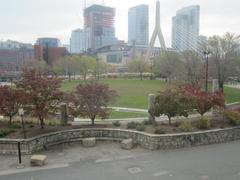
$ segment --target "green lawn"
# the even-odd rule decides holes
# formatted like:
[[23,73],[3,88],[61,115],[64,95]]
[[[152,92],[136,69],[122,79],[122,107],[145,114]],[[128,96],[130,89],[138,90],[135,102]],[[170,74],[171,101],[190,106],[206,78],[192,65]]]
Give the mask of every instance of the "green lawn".
[[[137,108],[141,108],[146,109],[147,107],[147,102],[148,94],[153,93],[157,93],[157,92],[166,88],[166,83],[165,83],[161,81],[157,81],[143,80],[144,81],[138,80],[118,79],[104,79],[106,80],[102,80],[102,82],[109,85],[112,89],[116,90],[119,96],[114,104],[112,104],[113,106],[124,107]],[[78,84],[83,81],[70,81],[72,82],[65,81],[62,88],[65,92],[71,90],[78,85]]]
[[229,103],[240,102],[240,89],[229,87],[225,87],[224,90],[226,98],[227,103]]
[[114,119],[129,118],[134,118],[143,117],[147,117],[148,115],[147,113],[141,112],[129,112],[115,111],[111,110],[113,111],[110,111],[108,119]]
[[[135,108],[141,108],[145,109],[147,108],[148,94],[155,93],[166,88],[167,88],[167,84],[165,82],[156,80],[150,81],[151,80],[146,80],[140,81],[142,80],[120,79],[105,79],[100,81],[104,82],[102,83],[108,84],[111,88],[116,90],[117,91],[119,96],[116,101],[112,106],[124,107]],[[226,99],[228,103],[236,102],[240,101],[240,89],[226,87],[225,89],[225,93]],[[66,81],[63,83],[62,90],[66,91],[70,91],[80,83],[83,81],[75,80],[77,81]]]

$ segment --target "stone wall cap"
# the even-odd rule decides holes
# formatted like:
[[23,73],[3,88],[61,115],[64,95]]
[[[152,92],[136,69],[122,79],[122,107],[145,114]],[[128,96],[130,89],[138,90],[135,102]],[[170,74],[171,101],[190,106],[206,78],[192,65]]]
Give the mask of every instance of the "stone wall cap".
[[160,135],[152,134],[144,132],[140,132],[135,130],[119,129],[107,128],[90,128],[76,129],[66,130],[50,133],[34,137],[27,139],[10,139],[6,138],[2,139],[0,137],[0,143],[8,142],[9,143],[16,143],[20,141],[24,143],[31,141],[37,140],[38,139],[56,135],[58,134],[70,132],[87,131],[92,131],[90,130],[97,131],[109,131],[134,133],[147,136],[150,137],[169,137],[178,136],[191,135],[215,132],[225,131],[237,129],[240,129],[240,125],[235,127],[220,129],[215,129],[203,131],[191,132],[185,133],[167,134]]

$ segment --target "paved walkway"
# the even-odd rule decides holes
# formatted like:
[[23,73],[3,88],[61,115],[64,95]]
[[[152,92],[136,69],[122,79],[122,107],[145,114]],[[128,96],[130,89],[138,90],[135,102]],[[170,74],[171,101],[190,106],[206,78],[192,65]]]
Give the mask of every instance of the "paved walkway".
[[228,87],[240,89],[240,84],[227,84],[229,85],[225,85]]
[[[110,124],[115,121],[119,121],[122,123],[127,123],[133,121],[142,122],[149,119],[147,118],[149,117],[139,117],[137,118],[128,118],[110,119],[106,119],[100,120],[102,119],[96,119],[95,122],[99,124]],[[128,112],[141,112],[146,113],[149,111],[146,109],[133,108],[119,107],[108,107],[117,111]],[[70,124],[75,125],[80,125],[82,124],[91,122],[91,120],[90,119],[82,118],[75,118],[73,122]],[[169,121],[167,116],[159,116],[161,117],[156,117],[156,121],[159,122]],[[196,114],[189,115],[188,119],[192,119],[200,117],[200,115],[196,113]],[[181,120],[186,119],[185,117],[176,117],[171,120]],[[211,112],[207,113],[205,114],[207,115],[211,115]]]
[[129,151],[120,149],[119,144],[103,143],[98,143],[96,147],[92,148],[85,148],[80,145],[76,145],[64,148],[60,146],[53,150],[40,153],[48,155],[49,163],[47,166],[41,168],[37,167],[30,167],[29,162],[30,156],[24,156],[23,161],[26,166],[26,168],[18,170],[16,168],[17,156],[0,156],[0,180],[77,180],[75,179],[84,180],[104,180],[108,179],[121,180],[179,180],[240,180],[240,170],[239,166],[240,162],[239,154],[240,144],[240,140],[226,144],[222,144],[166,151],[151,151],[138,148]]
[[[112,124],[112,122],[116,121],[120,121],[122,123],[127,123],[133,121],[140,122],[144,122],[142,121],[148,120],[148,117],[144,117],[140,118],[132,118],[116,119],[111,119],[101,120],[97,119],[95,122],[98,124]],[[198,114],[192,114],[191,116],[190,114],[188,118],[182,117],[178,117],[172,118],[173,122],[175,120],[184,120],[188,119],[190,120],[195,119],[200,117],[200,115]],[[75,119],[75,121],[71,123],[74,127],[74,125],[79,125],[87,123],[89,123],[92,121],[89,119],[81,119],[77,118],[79,119]],[[159,116],[161,117],[157,117],[156,120],[158,122],[163,122],[168,121],[168,117],[166,116]],[[209,112],[204,115],[209,116],[211,115],[211,112]]]
[[128,112],[143,112],[148,113],[148,110],[146,109],[133,108],[119,107],[108,107],[117,111]]

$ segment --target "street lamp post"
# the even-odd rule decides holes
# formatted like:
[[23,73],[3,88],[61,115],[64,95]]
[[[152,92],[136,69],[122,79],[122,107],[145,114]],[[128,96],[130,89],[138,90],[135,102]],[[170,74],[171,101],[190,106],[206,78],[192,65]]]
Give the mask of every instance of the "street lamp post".
[[153,80],[153,58],[150,59],[151,66],[150,67],[151,73],[150,80]]
[[21,120],[23,132],[24,139],[26,139],[26,133],[25,128],[24,119],[23,121],[24,112],[23,108],[20,108],[18,111],[19,116],[21,116]]
[[204,55],[206,59],[206,68],[205,83],[205,91],[208,92],[208,72],[209,60],[209,56],[211,53],[211,52],[207,50],[203,52]]
[[18,155],[18,159],[19,161],[17,166],[15,167],[18,169],[22,169],[26,166],[23,164],[22,165],[22,160],[21,147],[21,143],[19,140],[17,143]]
[[151,70],[150,74],[151,72],[150,79],[151,80],[153,80],[154,76],[153,69],[154,64],[155,56],[151,56],[153,57],[150,57],[149,61],[150,59],[150,72]]

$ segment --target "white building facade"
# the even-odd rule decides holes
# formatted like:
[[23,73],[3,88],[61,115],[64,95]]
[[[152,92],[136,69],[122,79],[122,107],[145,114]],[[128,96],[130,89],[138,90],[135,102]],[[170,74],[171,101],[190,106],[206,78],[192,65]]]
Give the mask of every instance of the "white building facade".
[[201,6],[197,5],[196,6],[192,6],[186,7],[177,11],[177,15],[172,18],[172,48],[173,48],[178,51],[193,50],[197,50],[199,46],[200,39],[199,39],[200,19],[200,7]]
[[144,46],[148,45],[149,41],[149,9],[148,5],[139,5],[129,9],[128,16],[128,43],[132,45],[133,44],[135,43],[137,45],[144,45]]
[[89,47],[89,41],[90,37],[89,37],[90,35],[88,31],[87,30],[77,29],[75,30],[73,30],[71,34],[70,43],[70,52],[74,54],[78,54],[83,53],[87,51]]

